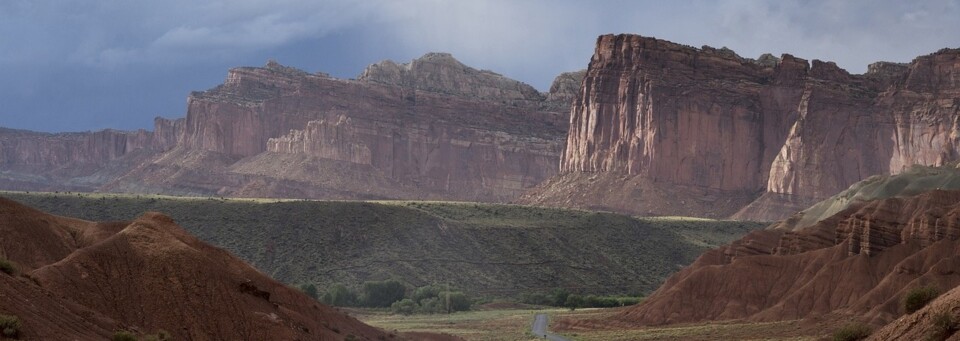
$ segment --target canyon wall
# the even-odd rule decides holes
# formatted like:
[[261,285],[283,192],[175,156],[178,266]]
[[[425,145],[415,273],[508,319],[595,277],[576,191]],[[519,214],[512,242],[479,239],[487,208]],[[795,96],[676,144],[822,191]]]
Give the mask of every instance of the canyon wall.
[[[696,48],[636,35],[606,35],[599,38],[579,95],[574,101],[566,147],[561,163],[561,174],[525,196],[522,201],[539,204],[586,207],[636,213],[722,217],[735,213],[739,219],[777,220],[871,175],[897,173],[913,164],[938,165],[957,158],[960,98],[956,85],[960,68],[960,50],[947,49],[915,59],[911,64],[874,63],[864,75],[852,75],[831,62],[803,60],[786,54],[778,58],[766,54],[757,59],[744,58],[725,48]],[[605,186],[597,192],[578,178],[588,177]]]
[[[445,53],[431,53],[402,65],[387,60],[370,66],[355,80],[336,79],[321,73],[312,74],[271,61],[264,66],[231,68],[223,84],[208,90],[189,94],[186,117],[177,119],[156,118],[154,131],[64,134],[0,133],[5,152],[0,163],[6,169],[16,169],[12,165],[32,165],[29,172],[0,175],[0,186],[31,190],[53,188],[70,183],[82,183],[85,190],[233,196],[328,198],[332,199],[389,198],[492,201],[509,201],[556,173],[566,131],[569,107],[584,72],[566,73],[557,78],[551,91],[543,94],[528,85],[490,71],[472,69]],[[40,166],[56,165],[68,168],[79,163],[89,164],[85,172],[53,176]],[[11,185],[2,183],[32,176],[30,184],[52,183],[48,186]]]

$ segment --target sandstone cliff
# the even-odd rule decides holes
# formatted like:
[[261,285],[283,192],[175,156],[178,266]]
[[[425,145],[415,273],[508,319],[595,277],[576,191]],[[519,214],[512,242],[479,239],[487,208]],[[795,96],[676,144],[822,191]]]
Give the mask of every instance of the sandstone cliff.
[[[939,165],[957,158],[956,147],[960,141],[960,94],[956,86],[960,63],[960,50],[945,49],[916,59],[910,64],[874,63],[864,75],[851,75],[830,62],[804,60],[787,54],[777,58],[767,54],[756,60],[742,57],[725,48],[696,48],[636,35],[601,35],[578,97],[573,104],[569,134],[559,176],[536,189],[522,200],[531,203],[598,208],[645,214],[676,214],[700,216],[728,216],[763,194],[761,199],[735,216],[742,219],[776,220],[872,175],[897,173],[914,164]],[[598,190],[577,179],[590,178],[607,185]],[[655,204],[672,197],[673,204]],[[665,191],[672,192],[668,198],[657,194]],[[720,198],[723,205],[714,204]]]
[[335,79],[323,74],[312,74],[271,61],[265,67],[243,67],[230,70],[223,85],[189,95],[186,118],[175,120],[157,119],[152,148],[162,151],[98,188],[111,191],[158,192],[177,194],[354,199],[359,198],[390,198],[507,201],[555,174],[560,157],[573,84],[580,81],[576,72],[560,76],[553,91],[542,94],[530,86],[494,73],[467,67],[448,54],[431,53],[404,65],[387,61],[369,66],[357,80]]
[[111,130],[92,132],[50,134],[0,128],[0,184],[4,189],[25,190],[91,190],[103,182],[94,175],[104,170],[105,166],[117,160],[137,154],[149,153],[155,150],[154,136],[150,131],[141,130],[130,132]]

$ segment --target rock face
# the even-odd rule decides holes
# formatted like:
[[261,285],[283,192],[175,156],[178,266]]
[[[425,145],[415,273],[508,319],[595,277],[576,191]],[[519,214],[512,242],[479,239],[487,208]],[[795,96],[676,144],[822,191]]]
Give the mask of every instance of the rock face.
[[[571,124],[561,165],[561,175],[523,198],[525,202],[586,207],[612,195],[629,199],[601,206],[608,209],[638,213],[722,216],[737,212],[736,204],[714,212],[697,211],[714,196],[738,202],[767,193],[763,201],[739,213],[737,218],[771,220],[783,217],[794,209],[827,197],[870,175],[897,173],[914,164],[939,165],[957,158],[956,147],[960,141],[960,93],[956,88],[960,64],[960,50],[945,49],[930,55],[919,57],[909,64],[874,63],[865,75],[851,75],[830,62],[808,61],[788,55],[777,58],[767,54],[756,60],[739,57],[733,51],[705,46],[699,49],[652,38],[631,35],[601,36],[571,113]],[[698,190],[680,190],[676,201],[703,203],[684,207],[664,207],[652,212],[639,203],[654,201],[639,188],[621,186],[617,193],[602,193],[570,202],[584,186],[562,186],[583,173],[612,182],[662,184],[667,187],[694,188]]]
[[104,170],[104,166],[126,157],[131,158],[147,153],[152,153],[162,148],[154,140],[154,136],[151,132],[143,130],[132,132],[109,130],[94,132],[50,134],[0,128],[0,184],[4,189],[23,190],[94,190],[97,185],[96,173]]
[[359,76],[359,80],[398,86],[425,91],[477,98],[498,101],[531,101],[538,102],[543,100],[545,96],[531,86],[508,78],[488,70],[477,70],[464,65],[447,53],[429,53],[409,63],[401,64],[388,60],[368,66]]
[[[555,174],[561,153],[573,83],[580,84],[576,72],[559,76],[554,91],[542,94],[530,86],[495,73],[467,67],[448,54],[431,53],[404,65],[386,61],[369,66],[357,80],[334,79],[324,74],[312,74],[271,61],[264,67],[243,67],[230,70],[223,85],[189,95],[186,118],[174,120],[156,118],[154,132],[139,132],[137,143],[118,144],[122,151],[103,157],[78,181],[76,176],[52,178],[43,170],[33,183],[81,183],[89,190],[183,194],[347,199],[366,198],[409,198],[487,201],[507,201]],[[44,148],[25,149],[12,144],[6,149],[44,160]],[[77,163],[73,154],[62,153],[66,163]],[[25,164],[19,159],[8,164]]]
[[0,311],[20,317],[24,323],[20,333],[21,339],[107,339],[117,330],[124,329],[148,335],[164,329],[175,339],[206,340],[241,339],[324,339],[339,340],[351,334],[358,339],[387,339],[387,333],[364,324],[332,308],[319,304],[302,293],[273,280],[226,252],[201,242],[177,226],[172,219],[157,213],[149,213],[132,222],[97,223],[48,215],[0,197],[0,229],[7,238],[0,240],[2,254],[21,265],[20,272],[13,274],[0,273]]
[[286,135],[268,140],[268,152],[303,155],[323,159],[342,161],[361,166],[367,166],[380,172],[390,179],[402,184],[417,184],[421,191],[437,193],[463,193],[468,197],[506,199],[520,195],[526,189],[532,187],[552,175],[560,151],[556,140],[532,137],[521,137],[506,133],[437,122],[421,122],[399,119],[371,120],[341,115],[309,122],[305,129],[292,131]]

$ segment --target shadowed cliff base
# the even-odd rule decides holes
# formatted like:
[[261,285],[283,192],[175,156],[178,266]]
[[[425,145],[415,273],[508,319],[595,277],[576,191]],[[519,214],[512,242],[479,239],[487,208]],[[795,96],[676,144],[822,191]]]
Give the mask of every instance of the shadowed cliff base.
[[534,205],[554,207],[567,207],[591,210],[608,211],[645,216],[691,216],[720,219],[730,216],[755,199],[759,193],[742,191],[725,191],[705,187],[673,184],[654,181],[642,175],[629,175],[612,172],[569,172],[554,177],[532,189],[519,198],[517,202]]

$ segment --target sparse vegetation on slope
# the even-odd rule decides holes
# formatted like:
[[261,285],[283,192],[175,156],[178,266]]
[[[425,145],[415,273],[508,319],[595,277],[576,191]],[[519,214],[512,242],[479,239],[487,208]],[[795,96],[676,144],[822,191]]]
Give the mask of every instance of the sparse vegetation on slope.
[[0,315],[0,331],[4,338],[10,338],[14,339],[18,338],[20,333],[20,329],[22,325],[20,320],[17,316],[9,315]]
[[930,302],[937,298],[941,292],[935,286],[924,286],[915,288],[909,290],[904,297],[903,302],[904,311],[908,314],[911,314],[927,305]]
[[265,201],[86,194],[5,193],[10,198],[55,214],[78,217],[91,220],[130,220],[145,211],[164,212],[193,234],[206,241],[229,250],[276,279],[292,284],[313,283],[322,291],[336,283],[358,290],[365,281],[397,279],[409,287],[419,287],[435,283],[450,285],[473,297],[514,297],[523,292],[549,292],[559,287],[583,295],[640,294],[654,290],[668,275],[692,261],[704,250],[732,240],[763,225],[754,223],[675,218],[635,218],[617,214],[512,205],[436,202]]
[[862,340],[868,337],[871,333],[870,327],[864,324],[860,323],[853,323],[846,325],[834,332],[833,337],[833,341],[855,341]]
[[12,275],[16,273],[16,265],[11,261],[4,258],[0,258],[0,272],[6,273],[7,274]]

